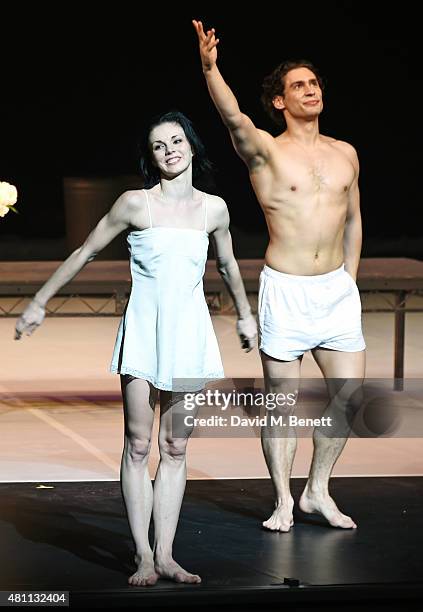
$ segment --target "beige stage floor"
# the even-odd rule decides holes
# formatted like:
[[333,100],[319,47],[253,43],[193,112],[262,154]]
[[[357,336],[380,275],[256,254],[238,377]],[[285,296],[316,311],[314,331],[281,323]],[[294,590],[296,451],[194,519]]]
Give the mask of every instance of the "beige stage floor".
[[[107,373],[119,318],[90,318],[48,318],[31,339],[26,337],[18,343],[13,340],[14,319],[0,319],[1,363],[0,388],[1,397],[0,414],[2,441],[0,452],[0,481],[32,481],[41,483],[51,481],[114,480],[119,478],[119,465],[123,439],[121,403],[118,399],[120,377]],[[336,476],[423,475],[423,446],[421,438],[388,438],[350,439],[334,470]],[[258,438],[191,439],[188,448],[188,477],[194,479],[268,477]],[[393,366],[393,314],[363,314],[363,321],[367,347],[367,376],[373,378],[391,377]],[[236,334],[234,316],[213,316],[227,376],[261,378],[261,364],[257,350],[249,354],[241,352]],[[405,374],[407,378],[423,378],[423,314],[407,314],[406,324]],[[292,476],[302,477],[307,474],[312,448],[310,438],[300,438]],[[310,354],[305,355],[301,374],[306,377],[321,376]],[[158,457],[157,445],[153,445],[150,461],[151,475],[155,473]],[[98,394],[94,402],[86,397],[93,393]]]

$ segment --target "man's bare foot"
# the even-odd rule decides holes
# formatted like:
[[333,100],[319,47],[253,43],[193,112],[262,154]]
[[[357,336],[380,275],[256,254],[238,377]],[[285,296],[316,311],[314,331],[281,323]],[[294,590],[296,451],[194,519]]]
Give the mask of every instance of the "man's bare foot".
[[139,555],[135,555],[135,562],[137,566],[136,572],[128,578],[128,583],[132,586],[151,586],[155,584],[158,580],[159,576],[155,570],[154,563],[152,558],[147,559],[143,561]]
[[288,500],[285,504],[277,503],[274,511],[270,518],[262,523],[263,527],[272,531],[277,531],[288,532],[293,525],[293,510],[294,502],[292,497],[290,496]]
[[333,499],[328,495],[330,494],[322,492],[316,493],[311,493],[306,486],[306,487],[299,501],[299,506],[302,511],[306,513],[318,513],[324,516],[332,526],[347,529],[354,529],[358,527],[350,517],[341,513]]
[[156,559],[155,564],[155,569],[159,576],[168,579],[173,580],[178,583],[188,583],[193,584],[202,582],[200,576],[192,574],[183,569],[178,563],[171,558],[160,561]]

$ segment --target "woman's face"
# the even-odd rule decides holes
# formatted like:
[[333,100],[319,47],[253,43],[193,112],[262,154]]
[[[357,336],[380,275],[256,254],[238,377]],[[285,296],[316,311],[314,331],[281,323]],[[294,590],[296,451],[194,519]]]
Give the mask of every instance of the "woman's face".
[[149,138],[150,149],[153,163],[159,170],[163,174],[167,176],[177,175],[185,171],[191,165],[193,155],[191,146],[182,127],[177,123],[163,123],[153,128],[150,133]]

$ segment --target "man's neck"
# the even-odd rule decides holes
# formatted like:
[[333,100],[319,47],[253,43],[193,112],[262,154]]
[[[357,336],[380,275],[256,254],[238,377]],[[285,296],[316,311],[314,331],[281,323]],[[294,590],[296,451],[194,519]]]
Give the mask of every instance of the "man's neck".
[[318,142],[320,137],[318,119],[317,117],[314,121],[301,121],[293,119],[287,121],[287,128],[284,133],[284,138],[285,138],[298,143],[306,147],[314,147]]

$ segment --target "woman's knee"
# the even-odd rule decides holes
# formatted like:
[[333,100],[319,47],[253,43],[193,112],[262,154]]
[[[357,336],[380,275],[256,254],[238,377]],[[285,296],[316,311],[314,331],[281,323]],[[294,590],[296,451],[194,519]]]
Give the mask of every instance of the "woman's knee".
[[169,458],[175,460],[184,460],[186,455],[187,438],[171,438],[169,437],[159,441],[159,445],[160,455],[163,458]]
[[125,443],[125,449],[126,453],[133,462],[140,462],[148,458],[150,452],[151,446],[151,438],[132,436],[126,436]]

